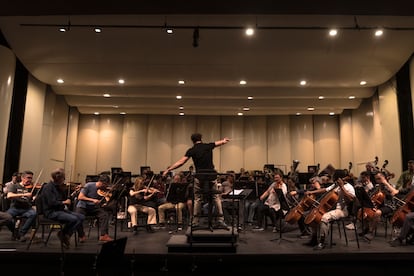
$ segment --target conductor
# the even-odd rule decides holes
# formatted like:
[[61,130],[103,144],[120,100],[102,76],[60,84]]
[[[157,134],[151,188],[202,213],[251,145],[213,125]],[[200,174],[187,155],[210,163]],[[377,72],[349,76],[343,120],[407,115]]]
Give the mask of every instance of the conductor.
[[[216,179],[217,173],[214,168],[213,159],[213,150],[214,148],[225,144],[229,142],[230,138],[224,138],[215,142],[205,143],[202,142],[202,135],[199,133],[195,133],[190,136],[193,143],[192,147],[188,149],[183,157],[170,166],[163,172],[163,176],[166,176],[170,171],[180,167],[186,163],[191,158],[193,160],[196,172],[194,183],[194,217],[192,221],[192,227],[195,228],[199,226],[199,218],[201,213],[202,201],[202,194],[210,193],[210,203],[214,201],[218,217],[217,219],[218,227],[228,229],[227,225],[225,224],[224,219],[221,201],[219,194],[213,192],[212,187],[212,181]],[[211,213],[212,207],[210,204],[209,209],[209,225],[211,228]]]

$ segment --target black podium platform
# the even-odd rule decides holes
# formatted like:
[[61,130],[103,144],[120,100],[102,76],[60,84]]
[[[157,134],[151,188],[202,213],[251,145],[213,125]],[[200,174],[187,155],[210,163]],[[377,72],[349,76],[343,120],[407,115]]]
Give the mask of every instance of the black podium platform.
[[236,253],[237,243],[238,239],[238,235],[237,231],[228,230],[222,229],[216,229],[212,232],[208,230],[200,229],[201,230],[193,231],[191,235],[189,229],[185,235],[172,235],[166,245],[168,248],[168,252],[207,252]]

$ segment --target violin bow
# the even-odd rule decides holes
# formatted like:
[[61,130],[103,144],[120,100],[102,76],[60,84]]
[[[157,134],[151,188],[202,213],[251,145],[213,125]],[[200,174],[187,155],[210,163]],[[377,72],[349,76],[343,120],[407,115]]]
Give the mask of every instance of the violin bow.
[[39,180],[43,172],[43,168],[42,168],[36,180],[33,184],[33,186],[31,192],[32,193],[33,193],[36,186],[36,184]]

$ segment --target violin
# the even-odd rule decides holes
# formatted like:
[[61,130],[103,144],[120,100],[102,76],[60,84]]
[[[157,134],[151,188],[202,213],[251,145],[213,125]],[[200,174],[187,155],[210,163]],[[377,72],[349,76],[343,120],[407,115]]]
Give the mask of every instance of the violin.
[[318,202],[315,199],[315,195],[311,194],[309,195],[305,195],[298,204],[294,207],[287,213],[285,217],[285,221],[291,224],[297,223],[302,216],[303,216],[305,211],[309,210],[314,204]]
[[414,191],[411,191],[411,192],[407,194],[403,200],[398,199],[395,197],[402,205],[395,211],[390,221],[392,225],[400,227],[402,226],[404,221],[407,214],[408,213],[414,210]]

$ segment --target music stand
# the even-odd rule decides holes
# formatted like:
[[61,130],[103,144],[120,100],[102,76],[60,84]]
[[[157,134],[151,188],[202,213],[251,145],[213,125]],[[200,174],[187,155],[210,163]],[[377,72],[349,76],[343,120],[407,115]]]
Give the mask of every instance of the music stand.
[[[355,187],[355,194],[357,199],[358,199],[360,206],[357,207],[361,209],[361,226],[363,232],[364,230],[364,208],[374,208],[374,205],[370,197],[366,191],[365,191],[364,187],[358,186],[359,187]],[[358,215],[358,212],[356,212],[356,215]]]
[[186,201],[186,196],[189,183],[185,182],[175,183],[174,182],[169,184],[166,196],[166,201],[171,203],[175,205],[175,209],[176,213],[175,217],[176,229],[176,233],[178,230],[178,208],[179,210],[178,204],[181,202],[185,203]]
[[122,238],[107,242],[103,244],[99,253],[96,257],[93,267],[95,271],[100,272],[107,272],[107,275],[111,275],[113,269],[119,272],[120,269],[128,267],[126,264],[126,259],[124,258],[124,254],[126,246],[127,240],[127,236]]
[[279,243],[283,240],[290,242],[294,242],[291,240],[287,240],[289,239],[282,238],[282,226],[283,220],[285,216],[283,213],[284,209],[285,211],[289,211],[289,206],[283,193],[282,189],[275,189],[275,191],[279,200],[281,207],[280,212],[281,210],[281,214],[279,216],[279,237],[269,240],[272,241],[279,241]]

